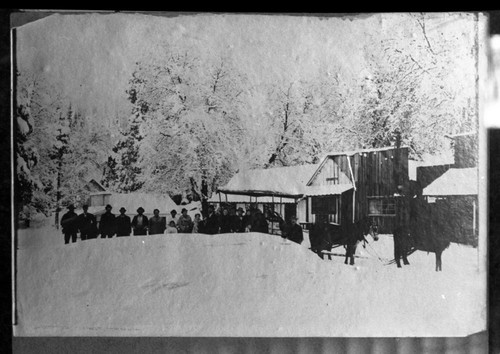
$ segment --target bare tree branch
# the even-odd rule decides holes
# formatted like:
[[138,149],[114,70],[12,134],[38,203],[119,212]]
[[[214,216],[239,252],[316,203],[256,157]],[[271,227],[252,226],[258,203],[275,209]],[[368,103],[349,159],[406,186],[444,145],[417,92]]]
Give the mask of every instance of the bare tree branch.
[[418,23],[422,30],[423,35],[426,41],[428,50],[434,55],[435,55],[435,52],[433,50],[426,33],[425,22],[424,15],[422,12],[421,16],[421,20],[420,21],[417,17],[416,19],[417,23]]

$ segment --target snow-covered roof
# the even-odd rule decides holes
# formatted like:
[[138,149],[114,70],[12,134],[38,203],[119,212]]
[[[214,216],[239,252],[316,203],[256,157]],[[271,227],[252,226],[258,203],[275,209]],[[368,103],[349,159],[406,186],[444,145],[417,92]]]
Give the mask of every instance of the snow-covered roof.
[[[178,207],[172,199],[167,195],[154,194],[138,192],[126,193],[95,192],[90,194],[91,196],[100,195],[110,195],[108,203],[113,207],[113,211],[118,211],[122,206],[126,209],[128,213],[135,213],[139,207],[143,207],[146,214],[152,214],[154,209],[159,209],[161,213],[168,213],[173,209],[178,209]],[[90,213],[99,213],[104,210],[104,205],[98,206],[92,205],[88,208]]]
[[219,189],[220,192],[231,194],[258,195],[267,196],[275,195],[276,196],[299,196],[303,194],[303,189],[310,178],[318,168],[319,164],[311,164],[307,165],[303,165],[262,169],[248,170],[242,171],[233,176],[227,184]]
[[293,198],[280,197],[260,196],[256,197],[252,197],[248,195],[226,194],[222,193],[219,200],[219,193],[214,193],[208,201],[210,203],[219,203],[220,201],[224,202],[233,203],[277,203],[295,203],[295,199]]
[[163,195],[137,192],[123,194],[119,193],[112,193],[108,203],[118,210],[119,208],[124,207],[128,212],[135,211],[140,207],[144,208],[146,214],[152,213],[154,209],[159,209],[162,213],[169,212],[173,209],[177,209],[178,207],[168,195]]
[[426,154],[422,156],[422,160],[420,161],[409,159],[408,162],[408,171],[409,179],[416,181],[417,179],[417,167],[425,167],[441,165],[453,165],[455,162],[453,152],[452,150],[441,153],[440,155],[434,155]]
[[353,188],[353,184],[336,184],[332,185],[310,186],[304,187],[304,195],[309,196],[318,196],[335,195],[339,195]]
[[447,171],[423,190],[423,195],[430,196],[441,196],[464,195],[478,195],[478,172],[477,168],[461,168],[463,169],[452,168]]

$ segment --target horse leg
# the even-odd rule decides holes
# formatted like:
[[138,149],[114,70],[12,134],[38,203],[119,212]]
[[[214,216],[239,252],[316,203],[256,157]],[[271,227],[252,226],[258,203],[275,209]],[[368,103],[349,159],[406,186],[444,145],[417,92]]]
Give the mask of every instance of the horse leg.
[[350,265],[354,265],[355,262],[354,257],[356,249],[356,244],[350,246],[351,250],[350,248]]
[[407,258],[409,248],[408,245],[408,239],[406,234],[405,237],[405,238],[401,240],[402,247],[401,245],[402,251],[403,264],[408,265],[410,264]]
[[436,271],[442,271],[442,260],[441,258],[442,252],[440,249],[438,252],[437,250],[435,254],[436,256]]
[[395,234],[393,235],[394,249],[394,257],[398,268],[401,268],[400,257],[401,250],[399,242],[399,237]]

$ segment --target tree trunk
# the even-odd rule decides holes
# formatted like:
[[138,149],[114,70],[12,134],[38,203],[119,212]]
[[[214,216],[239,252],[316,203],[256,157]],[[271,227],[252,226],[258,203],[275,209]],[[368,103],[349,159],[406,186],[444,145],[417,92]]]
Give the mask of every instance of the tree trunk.
[[192,177],[190,177],[191,188],[192,198],[193,201],[199,201],[201,200],[200,195],[198,192],[198,187],[196,182],[194,178]]
[[63,157],[59,158],[57,175],[56,192],[56,204],[55,217],[55,221],[56,229],[59,229],[59,214],[60,210],[61,190],[61,178],[62,162],[62,158]]
[[202,211],[203,217],[209,216],[208,215],[208,185],[206,181],[205,177],[202,178],[201,189]]

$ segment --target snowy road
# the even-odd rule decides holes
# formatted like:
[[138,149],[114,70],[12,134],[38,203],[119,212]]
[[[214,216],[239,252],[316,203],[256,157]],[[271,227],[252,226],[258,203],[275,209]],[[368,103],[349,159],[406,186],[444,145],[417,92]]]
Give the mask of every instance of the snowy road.
[[[443,254],[443,272],[434,272],[434,255],[418,252],[410,256],[410,266],[399,269],[394,265],[386,266],[379,258],[391,258],[392,238],[386,234],[366,248],[358,247],[355,267],[343,265],[343,257],[334,257],[332,261],[322,260],[307,249],[307,244],[298,245],[274,236],[255,233],[215,235],[182,234],[90,240],[64,246],[62,235],[56,229],[19,230],[18,277],[18,305],[19,323],[15,334],[30,336],[305,336],[462,336],[485,329],[485,283],[477,269],[477,249],[452,244]],[[343,253],[343,248],[338,248],[334,252]]]

